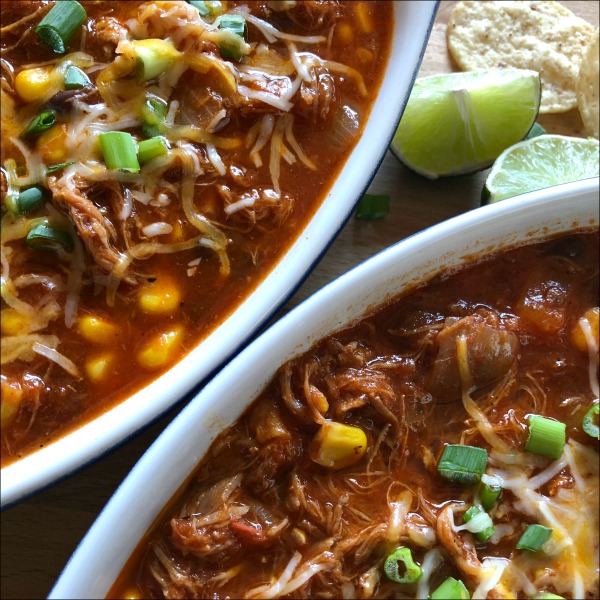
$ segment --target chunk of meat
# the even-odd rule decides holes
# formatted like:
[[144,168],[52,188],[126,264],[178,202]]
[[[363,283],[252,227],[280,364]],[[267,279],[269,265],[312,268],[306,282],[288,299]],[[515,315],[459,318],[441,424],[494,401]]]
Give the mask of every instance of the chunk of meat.
[[192,554],[207,561],[211,564],[220,564],[223,560],[235,558],[243,549],[269,545],[278,539],[289,525],[289,520],[273,514],[258,501],[247,495],[241,487],[242,478],[240,474],[221,480],[189,501],[179,517],[171,520],[171,541],[183,554]]
[[241,474],[236,476],[219,481],[203,492],[191,498],[182,509],[180,517],[171,519],[171,540],[175,547],[185,554],[191,553],[201,558],[218,561],[240,549],[240,543],[230,530],[229,526],[233,519],[241,518],[248,510],[247,506],[238,501],[240,497]]
[[247,515],[241,519],[232,520],[229,526],[230,530],[244,547],[249,549],[264,548],[270,546],[279,539],[290,523],[287,517],[276,519],[260,504],[253,500],[251,509]]
[[329,396],[333,399],[333,405],[345,408],[350,403],[355,409],[369,404],[385,421],[397,427],[399,422],[397,416],[403,411],[403,403],[397,396],[389,379],[385,374],[369,368],[359,369],[347,368],[326,378]]
[[454,508],[454,504],[447,504],[440,513],[437,519],[436,528],[437,538],[450,555],[453,561],[462,573],[477,581],[481,572],[482,565],[477,556],[472,536],[469,532],[462,532],[462,535],[454,530],[454,517],[453,512]]
[[171,523],[171,540],[174,546],[186,555],[190,553],[209,562],[218,563],[226,557],[234,554],[241,549],[241,545],[236,537],[229,529],[229,519],[224,519],[207,527],[198,527],[193,520],[173,519]]
[[[291,78],[287,76],[271,75],[262,73],[259,75],[253,75],[249,77],[243,77],[238,88],[239,93],[235,98],[236,105],[241,114],[272,113],[276,113],[280,111],[277,104],[280,101],[284,103],[289,102],[291,98],[293,84]],[[252,93],[262,95],[266,98],[271,98],[274,105],[268,101],[264,101],[258,97],[254,98]]]
[[298,2],[289,8],[288,17],[294,22],[306,31],[313,31],[333,25],[342,13],[342,8],[337,0],[305,0],[307,1]]
[[316,69],[311,82],[303,82],[300,89],[300,102],[298,106],[299,111],[306,114],[313,122],[327,120],[331,113],[331,109],[336,100],[336,95],[335,82],[333,76],[325,71],[319,72]]
[[[75,225],[79,236],[95,262],[104,271],[110,273],[116,265],[121,261],[122,255],[116,247],[115,243],[117,239],[116,231],[112,223],[84,193],[86,186],[81,180],[74,179],[76,185],[72,187],[65,185],[59,185],[56,178],[50,177],[47,182],[53,195],[53,200],[58,206],[66,208]],[[123,278],[131,283],[136,280],[130,275]]]
[[256,456],[256,461],[252,469],[244,473],[244,484],[251,490],[255,492],[262,492],[273,487],[279,478],[292,469],[302,456],[302,444],[299,437],[277,437],[261,447]]
[[475,314],[452,322],[441,330],[436,337],[437,354],[427,377],[427,388],[434,394],[443,398],[456,398],[461,396],[461,382],[456,343],[459,336],[466,336],[468,364],[473,385],[477,388],[483,387],[506,375],[516,359],[519,343],[517,336],[513,332],[503,329],[498,325],[490,325],[481,315]]
[[104,16],[97,19],[90,24],[87,42],[97,52],[99,52],[104,60],[108,61],[114,57],[115,50],[121,40],[126,40],[129,36],[129,32],[116,18]]
[[[484,570],[483,566],[477,555],[474,544],[472,534],[464,531],[460,534],[454,530],[454,518],[453,516],[454,504],[447,504],[438,516],[436,528],[438,539],[447,551],[458,569],[464,574],[464,578],[471,583],[474,587],[480,585],[482,574]],[[486,597],[490,599],[500,599],[509,597],[500,590],[500,586],[496,586],[488,592]]]
[[346,344],[343,344],[337,340],[333,339],[328,341],[327,346],[327,351],[339,366],[344,367],[348,367],[361,368],[365,366],[367,362],[373,358],[374,354],[372,350],[359,341],[352,341]]

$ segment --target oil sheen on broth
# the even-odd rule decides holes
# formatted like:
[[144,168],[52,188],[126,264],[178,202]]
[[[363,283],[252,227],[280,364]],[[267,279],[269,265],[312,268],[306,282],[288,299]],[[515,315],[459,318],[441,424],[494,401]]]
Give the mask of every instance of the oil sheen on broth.
[[84,2],[80,25],[77,21],[63,53],[54,51],[35,30],[54,10],[71,2],[2,2],[2,174],[2,465],[19,458],[114,405],[163,372],[219,324],[266,275],[316,209],[363,127],[388,57],[393,17],[391,5],[381,2],[198,2]]
[[598,595],[598,231],[569,235],[513,249],[438,278],[396,300],[374,314],[322,340],[309,351],[282,366],[275,377],[235,425],[219,435],[188,484],[141,542],[108,597],[113,598],[562,598],[593,599]]

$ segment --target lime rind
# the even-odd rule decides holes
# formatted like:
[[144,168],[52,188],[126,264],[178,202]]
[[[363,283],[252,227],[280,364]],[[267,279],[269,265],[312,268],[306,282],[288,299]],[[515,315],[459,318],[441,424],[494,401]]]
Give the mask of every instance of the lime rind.
[[421,78],[416,81],[399,126],[391,144],[391,150],[408,168],[432,180],[444,176],[470,173],[489,167],[504,149],[523,139],[534,124],[539,110],[541,95],[540,75],[534,71],[515,69],[497,69],[497,70],[444,74]]
[[488,204],[533,191],[584,179],[598,177],[600,169],[600,146],[598,140],[591,138],[583,138],[546,134],[520,142],[508,148],[498,157],[488,175],[482,193],[482,204]]

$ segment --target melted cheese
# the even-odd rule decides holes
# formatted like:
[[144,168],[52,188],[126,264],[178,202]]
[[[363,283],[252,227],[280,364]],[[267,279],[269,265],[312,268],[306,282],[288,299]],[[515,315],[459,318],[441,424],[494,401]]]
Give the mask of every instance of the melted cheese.
[[[599,539],[598,532],[599,520],[598,516],[599,506],[597,490],[599,485],[598,472],[600,465],[597,453],[573,440],[569,440],[562,457],[552,463],[540,473],[529,478],[519,466],[499,464],[488,471],[499,480],[503,489],[510,489],[517,499],[513,507],[529,516],[534,521],[552,529],[552,536],[545,545],[541,556],[527,551],[516,552],[512,557],[513,568],[508,571],[506,581],[500,580],[514,592],[520,588],[524,580],[530,581],[537,591],[541,591],[551,584],[561,593],[571,594],[575,598],[582,598],[585,589],[593,589],[598,580],[598,555]],[[574,488],[561,488],[551,497],[536,491],[549,482],[564,469],[568,469],[573,476],[576,484]],[[515,572],[520,574],[517,578]]]

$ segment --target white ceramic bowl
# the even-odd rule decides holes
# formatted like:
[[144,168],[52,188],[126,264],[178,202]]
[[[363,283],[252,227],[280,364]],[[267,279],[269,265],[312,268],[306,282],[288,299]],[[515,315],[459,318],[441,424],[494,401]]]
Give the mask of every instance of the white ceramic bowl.
[[[556,233],[599,227],[599,179],[595,178],[536,192],[471,211],[415,235],[385,250],[334,281],[302,303],[260,336],[225,367],[176,418],[143,456],[116,492],[79,546],[50,594],[49,598],[104,598],[140,539],[193,470],[220,431],[234,422],[267,384],[281,364],[307,350],[320,339],[353,322],[369,311],[416,284],[424,282],[445,269],[457,266],[485,254],[535,240],[542,240]],[[143,503],[138,502],[140,490],[145,490]]]
[[380,90],[361,138],[314,217],[273,271],[222,325],[164,375],[113,409],[61,439],[1,470],[1,502],[2,508],[72,472],[100,456],[158,418],[214,372],[242,347],[288,298],[307,275],[351,215],[356,203],[368,186],[382,160],[400,119],[422,59],[438,5],[436,1],[394,2],[395,27],[390,59]]

